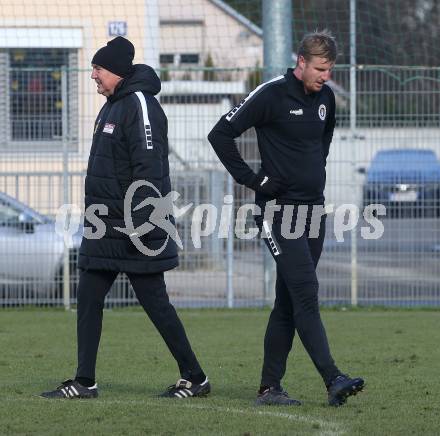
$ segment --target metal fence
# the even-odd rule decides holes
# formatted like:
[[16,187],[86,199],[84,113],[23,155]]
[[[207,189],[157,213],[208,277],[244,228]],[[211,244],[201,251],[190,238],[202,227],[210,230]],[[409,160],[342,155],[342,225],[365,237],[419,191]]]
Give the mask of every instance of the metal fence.
[[[440,69],[357,67],[357,111],[356,130],[350,129],[349,68],[341,67],[335,70],[332,83],[337,95],[338,121],[327,166],[326,202],[340,212],[346,203],[358,206],[361,215],[357,226],[350,231],[347,214],[342,223],[334,212],[328,215],[325,247],[318,269],[321,302],[345,304],[415,305],[439,305],[440,209],[439,143]],[[177,226],[184,248],[180,253],[180,267],[165,274],[172,302],[179,306],[214,307],[262,306],[270,303],[273,296],[266,288],[262,244],[259,239],[243,240],[234,235],[234,227],[218,238],[222,220],[231,215],[235,217],[240,206],[253,201],[252,191],[232,183],[207,143],[206,135],[220,116],[237,103],[261,81],[261,71],[250,69],[163,71],[163,89],[160,99],[169,120],[170,159],[173,189],[180,194],[178,206],[192,205],[187,214],[177,220]],[[33,304],[44,305],[74,304],[78,274],[75,267],[79,240],[68,251],[56,234],[54,220],[58,208],[67,201],[82,208],[84,178],[91,138],[96,98],[87,83],[89,71],[69,71],[64,80],[79,84],[74,93],[63,85],[63,74],[50,76],[60,84],[52,84],[50,96],[55,96],[57,110],[47,109],[48,123],[59,124],[62,137],[28,139],[31,131],[21,132],[19,125],[34,125],[33,110],[22,110],[19,100],[9,100],[0,110],[10,115],[4,118],[10,120],[8,142],[3,144],[0,173],[0,306]],[[192,233],[196,207],[208,203],[216,205],[217,217],[202,216],[202,229],[206,229],[209,219],[214,220],[215,230],[208,236],[201,237],[201,248],[195,248]],[[383,236],[375,241],[362,236],[373,228],[362,215],[363,207],[370,203],[383,203],[387,208],[387,216],[378,216],[384,228]],[[134,304],[134,295],[125,277],[121,274],[107,298],[107,306]],[[260,162],[255,133],[249,130],[237,141],[242,154],[255,170]],[[32,98],[26,97],[27,106],[47,104],[47,94],[34,84]],[[25,70],[12,76],[28,85],[39,71]],[[253,225],[249,214],[241,217],[240,224]],[[379,153],[393,149],[395,154]],[[62,298],[67,289],[69,299]]]

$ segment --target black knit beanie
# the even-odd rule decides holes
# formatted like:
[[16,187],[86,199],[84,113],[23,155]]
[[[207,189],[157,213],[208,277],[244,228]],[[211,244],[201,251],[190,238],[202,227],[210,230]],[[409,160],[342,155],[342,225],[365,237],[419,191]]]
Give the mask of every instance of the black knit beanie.
[[135,51],[133,44],[128,40],[120,36],[119,36],[108,42],[106,46],[99,49],[94,56],[92,60],[92,64],[98,65],[121,77],[125,77],[130,74],[133,68],[132,62],[134,57]]

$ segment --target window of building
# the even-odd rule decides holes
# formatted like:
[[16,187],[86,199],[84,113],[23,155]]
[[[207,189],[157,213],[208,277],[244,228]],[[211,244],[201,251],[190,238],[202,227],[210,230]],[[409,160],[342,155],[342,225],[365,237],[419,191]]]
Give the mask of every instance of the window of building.
[[[0,75],[4,77],[3,81],[0,85],[0,106],[6,109],[5,117],[0,118],[0,143],[3,149],[11,150],[60,150],[60,145],[64,139],[70,144],[77,143],[78,131],[78,120],[77,95],[78,91],[77,66],[77,50],[66,48],[9,48],[0,51]],[[64,96],[63,94],[63,67],[66,72],[65,76],[66,83]]]
[[174,54],[160,54],[160,63],[161,65],[165,65],[174,64]]
[[164,54],[160,54],[160,64],[163,66],[175,65],[175,66],[192,64],[199,65],[200,55],[196,53],[190,53],[178,54],[166,53]]
[[199,54],[196,54],[191,53],[187,54],[180,54],[180,64],[199,64]]

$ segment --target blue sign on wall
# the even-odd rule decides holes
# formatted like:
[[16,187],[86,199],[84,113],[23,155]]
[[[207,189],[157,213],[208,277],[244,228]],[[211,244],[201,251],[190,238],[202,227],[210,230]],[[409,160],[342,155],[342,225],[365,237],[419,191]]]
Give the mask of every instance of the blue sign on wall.
[[112,22],[108,22],[108,32],[109,36],[126,36],[127,34],[127,23],[124,21],[110,21]]

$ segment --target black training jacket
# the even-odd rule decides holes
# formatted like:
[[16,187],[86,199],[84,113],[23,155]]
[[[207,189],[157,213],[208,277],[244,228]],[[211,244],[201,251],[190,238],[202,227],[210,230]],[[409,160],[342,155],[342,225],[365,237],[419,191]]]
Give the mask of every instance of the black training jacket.
[[[335,125],[335,99],[333,91],[326,84],[319,92],[306,94],[302,82],[295,77],[293,70],[289,68],[284,76],[279,76],[259,86],[253,91],[238,105],[220,119],[207,137],[222,163],[239,184],[249,185],[253,177],[253,172],[240,155],[234,139],[251,127],[255,127],[261,159],[261,166],[268,176],[274,176],[282,179],[289,185],[288,190],[277,198],[277,203],[287,203],[322,204],[324,200],[324,191],[326,176],[325,169],[326,161]],[[256,201],[266,201],[270,200],[257,192]]]
[[[135,246],[128,235],[113,229],[116,227],[125,228],[124,213],[124,199],[127,189],[133,181],[145,180],[152,184],[164,198],[170,191],[167,130],[167,119],[160,105],[154,96],[161,90],[160,80],[152,68],[145,65],[135,65],[133,74],[123,79],[102,108],[96,120],[85,182],[85,207],[95,204],[104,204],[108,209],[108,216],[96,214],[105,223],[106,229],[104,237],[97,239],[89,239],[83,238],[79,256],[79,268],[84,269],[99,269],[125,272],[144,273],[152,273],[165,271],[178,266],[177,246],[158,225],[141,237],[142,244],[151,250],[159,250],[166,244],[164,250],[155,255],[147,255],[140,252]],[[148,221],[152,210],[152,205],[130,213],[135,228]],[[136,191],[132,205],[132,209],[148,197],[159,197],[154,188],[142,187]],[[135,93],[139,91],[144,95],[146,105],[143,111],[141,101]],[[99,228],[85,218],[84,227],[92,227],[93,231]]]

